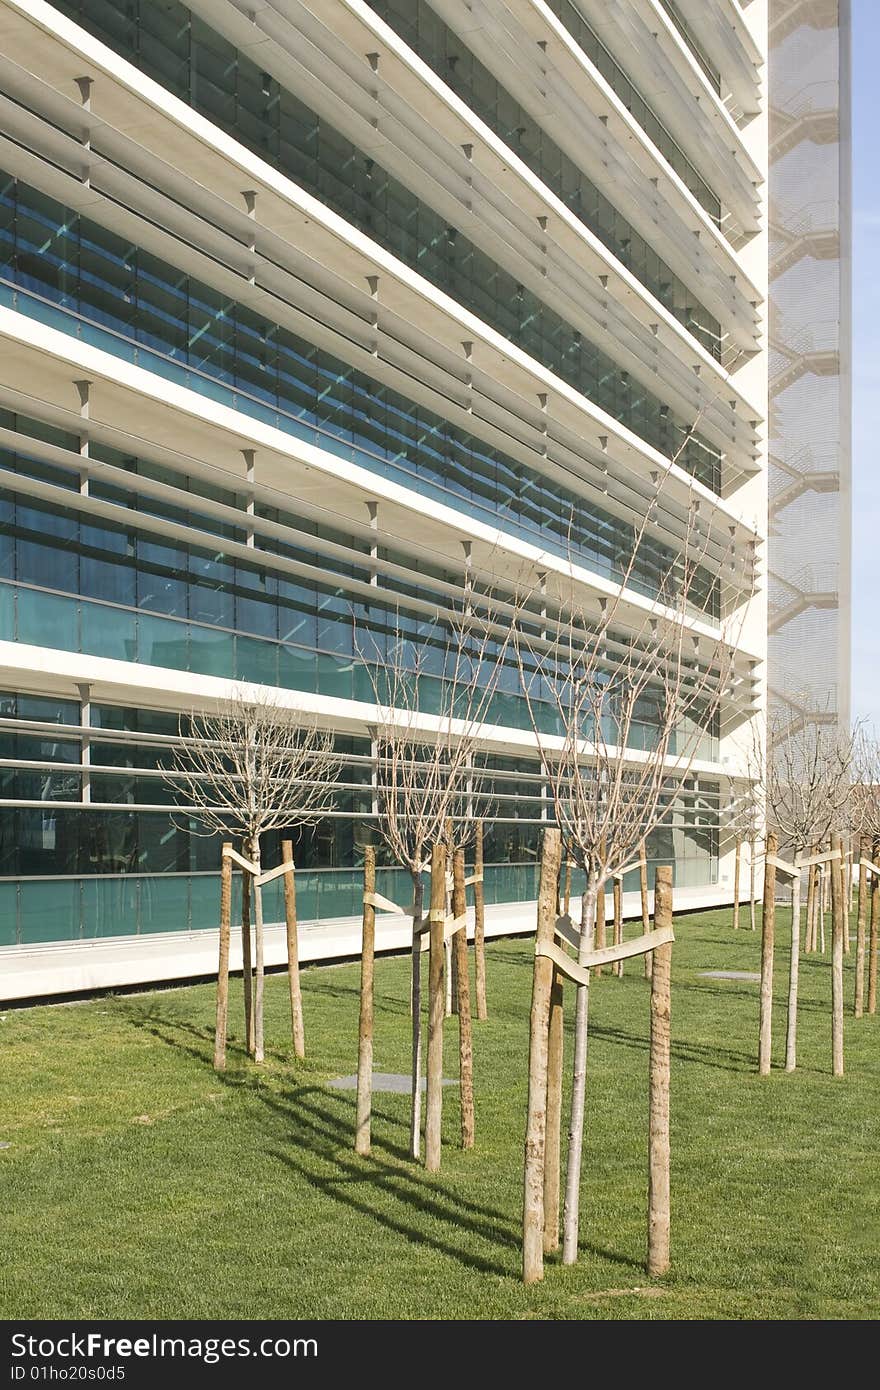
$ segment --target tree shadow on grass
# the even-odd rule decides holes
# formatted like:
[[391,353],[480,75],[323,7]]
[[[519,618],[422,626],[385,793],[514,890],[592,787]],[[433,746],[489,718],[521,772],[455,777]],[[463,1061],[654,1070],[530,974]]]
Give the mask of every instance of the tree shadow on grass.
[[[323,1195],[409,1240],[429,1247],[479,1273],[519,1278],[520,1225],[506,1212],[478,1204],[462,1196],[459,1191],[441,1188],[442,1178],[429,1178],[419,1166],[401,1167],[376,1154],[375,1149],[388,1147],[374,1136],[372,1156],[364,1160],[338,1150],[339,1121],[327,1123],[326,1092],[316,1089],[301,1089],[280,1105],[264,1096],[260,1099],[288,1116],[299,1134],[310,1132],[310,1140],[291,1151],[270,1148],[270,1155]],[[638,1260],[581,1240],[580,1249],[606,1261],[631,1269],[644,1269]],[[490,1247],[486,1254],[461,1247],[461,1231]],[[346,1146],[352,1145],[353,1113],[342,1128]],[[489,1251],[500,1246],[513,1257],[508,1261]],[[331,1171],[318,1172],[310,1158],[330,1166]]]
[[[430,1176],[410,1161],[408,1149],[391,1141],[382,1131],[387,1124],[408,1129],[398,1116],[374,1106],[372,1148],[369,1159],[353,1155],[355,1101],[317,1086],[303,1086],[283,1095],[262,1088],[253,1094],[296,1138],[289,1150],[274,1144],[267,1149],[270,1156],[320,1193],[413,1242],[426,1245],[480,1273],[508,1276],[512,1271],[510,1263],[499,1256],[499,1247],[509,1254],[519,1249],[519,1235],[507,1213],[478,1203],[443,1186],[443,1178]],[[488,1245],[485,1254],[463,1247],[461,1233]],[[235,1084],[248,1086],[248,1078],[238,1078]]]
[[[445,1179],[430,1176],[410,1159],[408,1144],[395,1142],[394,1132],[409,1132],[406,1098],[373,1103],[372,1156],[366,1160],[354,1156],[355,1098],[313,1082],[296,1083],[292,1078],[248,1065],[243,1042],[230,1037],[228,1050],[243,1063],[242,1069],[213,1073],[213,1029],[154,1009],[128,1012],[128,1021],[160,1042],[194,1060],[222,1086],[271,1112],[276,1139],[266,1153],[323,1195],[414,1243],[425,1245],[475,1272],[519,1279],[520,1225],[509,1213],[471,1200],[460,1193],[455,1182],[466,1182],[466,1174],[458,1173],[451,1187],[440,1186]],[[643,1270],[641,1262],[582,1238],[580,1252],[628,1269]],[[646,1040],[605,1029],[608,1038],[645,1050]],[[485,1243],[485,1253],[462,1247],[461,1232],[468,1240]],[[285,1150],[277,1136],[278,1122],[291,1137],[291,1147]],[[270,1051],[268,1058],[283,1065],[291,1063],[289,1055]]]
[[[674,1038],[670,1047],[670,1054],[676,1060],[706,1066],[729,1073],[741,1073],[755,1070],[757,1055]],[[650,1040],[645,1036],[605,1025],[591,1024],[590,1035],[648,1054]]]

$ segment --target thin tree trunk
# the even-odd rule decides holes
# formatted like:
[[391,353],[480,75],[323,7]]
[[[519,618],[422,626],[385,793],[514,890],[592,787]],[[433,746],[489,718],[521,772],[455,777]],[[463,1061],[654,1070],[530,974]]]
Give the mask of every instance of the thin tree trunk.
[[562,1084],[564,1059],[564,980],[559,968],[554,968],[551,991],[548,1042],[546,1124],[546,1135],[544,1169],[544,1251],[547,1255],[559,1249],[561,1146]]
[[232,847],[230,842],[224,842],[222,846],[218,973],[214,1057],[214,1069],[223,1072],[226,1067],[226,1056],[229,986],[229,964],[231,921],[232,863],[227,853]]
[[754,837],[750,842],[750,868],[749,872],[750,894],[750,931],[756,931],[756,860],[757,842]]
[[815,943],[815,898],[816,866],[811,864],[808,870],[808,877],[806,917],[806,944],[805,949],[808,954],[813,952]]
[[561,837],[557,828],[545,830],[543,837],[537,911],[536,947],[530,1019],[527,1121],[524,1154],[523,1259],[523,1280],[528,1285],[543,1278],[543,1251],[545,1231],[544,1182],[548,1084],[549,1022],[554,963],[548,957],[539,955],[537,947],[553,943],[556,899],[561,853]]
[[[445,1016],[450,1018],[455,1010],[455,997],[456,975],[455,957],[451,939],[444,942],[445,965],[444,969],[445,991]],[[452,894],[453,890],[452,869],[454,846],[454,835],[452,818],[446,818],[445,843],[447,848],[446,905],[447,917],[452,913]]]
[[411,1005],[412,1051],[410,1146],[411,1158],[418,1160],[421,1153],[421,1121],[422,1099],[421,1083],[422,1061],[421,996],[421,973],[422,939],[420,933],[423,903],[423,885],[421,873],[417,870],[412,872],[413,900],[413,924],[411,958]]
[[[640,892],[643,930],[646,934],[650,929],[648,882],[646,844],[643,839],[640,846]],[[652,975],[653,957],[653,952],[646,952],[643,959],[644,963],[643,967],[645,979],[650,980]]]
[[[616,877],[613,881],[613,910],[614,914],[613,933],[613,943],[620,946],[623,941],[622,890],[622,878]],[[623,975],[623,960],[614,962],[613,969],[613,974],[620,979]]]
[[785,1064],[785,1071],[793,1072],[796,1066],[800,941],[801,910],[800,906],[801,892],[800,851],[797,850],[794,857],[794,867],[798,870],[791,883],[791,942]]
[[475,932],[474,937],[476,1010],[477,1021],[484,1021],[488,1018],[486,986],[484,870],[483,823],[480,819],[476,824],[474,899]]
[[769,1075],[771,1067],[771,1056],[774,946],[775,922],[775,891],[776,871],[775,866],[767,861],[777,853],[777,836],[770,831],[766,840],[762,924],[762,938],[759,1047],[758,1065],[759,1075]]
[[840,868],[840,882],[841,892],[840,907],[844,929],[844,955],[849,955],[849,886],[852,880],[852,874],[849,868],[849,853],[841,853]]
[[[607,943],[605,892],[605,883],[604,878],[597,888],[595,918],[594,940],[597,949],[604,948]],[[606,853],[606,846],[604,838],[600,845],[600,860],[604,865]],[[602,966],[597,966],[594,970],[594,976],[598,978],[602,975]]]
[[[577,985],[576,1002],[572,1092],[563,1225],[563,1264],[572,1264],[576,1261],[579,1229],[579,1205],[584,1125],[588,1037],[589,985]],[[578,958],[582,962],[589,955],[594,935],[598,893],[598,887],[595,864],[591,862],[582,903],[582,917]]]
[[[845,910],[841,866],[839,862],[831,860],[832,935],[832,1067],[834,1077],[844,1075],[843,1026],[843,935]],[[837,835],[832,842],[832,849],[840,851],[842,858],[842,839]]]
[[375,847],[367,846],[364,851],[363,921],[361,965],[361,978],[355,1151],[362,1156],[368,1156],[371,1148],[371,1119],[374,1007],[375,906],[368,900],[376,891]]
[[[878,939],[880,923],[880,880],[876,874],[872,874],[870,894],[870,924],[868,982],[868,1000],[867,1011],[870,1016],[876,1013],[878,960]],[[876,865],[880,860],[880,842],[876,837],[873,842],[872,863]]]
[[[251,873],[242,869],[242,944],[243,966],[243,985],[246,1049],[248,1056],[253,1057],[254,1051],[253,975],[253,963],[251,917]],[[245,840],[242,846],[246,857],[249,850],[248,840]]]
[[[454,936],[453,943],[457,968],[457,996],[459,1027],[460,1093],[461,1123],[461,1145],[463,1149],[473,1148],[475,1140],[475,1124],[472,1027],[467,938],[467,927],[462,927]],[[453,873],[454,877],[452,911],[455,918],[466,915],[465,863],[464,848],[457,848],[453,856]]]
[[[650,1276],[662,1276],[670,1267],[670,1024],[671,1002],[671,942],[656,948],[652,977],[650,1022],[648,1240],[647,1271]],[[659,866],[655,880],[654,924],[657,929],[672,926],[672,869],[668,866]]]
[[[304,1023],[298,953],[298,928],[296,904],[295,872],[293,868],[283,876],[288,966],[288,975],[292,1038],[295,1056],[301,1060],[305,1058]],[[283,862],[293,864],[293,848],[290,840],[284,840],[281,845]]]
[[444,971],[445,993],[445,1005],[444,1012],[446,1017],[451,1017],[454,1011],[453,1005],[454,959],[451,941],[445,941],[444,946]]
[[819,879],[819,939],[820,951],[823,957],[826,952],[826,921],[828,874],[827,865],[821,865]]
[[[258,1063],[264,1062],[264,934],[262,890],[255,878],[254,888],[255,944],[254,1017],[254,1060]],[[256,868],[258,877],[261,870],[261,856],[259,836],[254,836],[251,841],[252,852],[250,857]]]
[[444,999],[445,995],[444,978],[445,953],[444,948],[444,923],[446,915],[446,851],[443,843],[432,846],[430,910],[430,947],[429,956],[427,1082],[425,1135],[425,1166],[428,1171],[435,1172],[440,1169],[441,1153]]
[[864,1010],[865,961],[867,905],[867,871],[863,862],[869,858],[869,843],[866,837],[862,837],[858,844],[859,858],[857,914],[856,967],[855,975],[854,1014],[855,1018],[862,1018]]
[[566,863],[564,892],[563,911],[567,917],[570,912],[570,908],[572,884],[572,865],[571,858],[568,857]]
[[739,929],[739,910],[741,850],[742,845],[741,840],[737,837],[735,847],[734,886],[734,896],[732,920],[733,929]]

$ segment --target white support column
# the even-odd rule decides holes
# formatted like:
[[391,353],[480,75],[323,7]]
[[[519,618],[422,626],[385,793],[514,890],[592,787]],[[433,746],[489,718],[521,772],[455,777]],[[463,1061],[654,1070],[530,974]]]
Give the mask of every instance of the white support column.
[[[246,514],[252,519],[255,514],[255,463],[256,451],[252,449],[246,449],[242,451],[246,466],[246,475],[248,487],[246,493]],[[253,549],[255,543],[253,524],[246,528],[245,544]]]
[[82,741],[81,761],[83,765],[81,799],[83,804],[91,803],[91,781],[90,777],[91,755],[91,746],[90,735],[87,731],[91,726],[91,688],[89,684],[83,683],[78,686],[80,701],[80,722],[83,728]]
[[370,584],[374,586],[378,585],[378,578],[376,564],[378,557],[378,515],[379,505],[377,500],[368,500],[366,504],[368,513],[371,532],[370,549],[370,558],[373,563],[370,567]]
[[[79,435],[79,453],[82,458],[87,459],[90,451],[88,429],[88,423],[90,416],[90,397],[92,382],[88,380],[79,380],[74,382],[79,398],[79,417],[86,427]],[[84,496],[89,496],[89,482],[88,473],[84,471],[80,473],[80,493]]]
[[255,285],[256,281],[256,210],[257,194],[255,190],[243,190],[242,193],[248,217],[253,224],[248,239],[247,249],[252,258],[249,268],[248,280],[251,285]]
[[[81,180],[85,188],[90,188],[91,156],[90,128],[86,124],[84,134],[80,142],[83,153],[83,169]],[[75,79],[80,95],[81,105],[84,112],[89,113],[91,109],[91,94],[94,80],[86,75]]]

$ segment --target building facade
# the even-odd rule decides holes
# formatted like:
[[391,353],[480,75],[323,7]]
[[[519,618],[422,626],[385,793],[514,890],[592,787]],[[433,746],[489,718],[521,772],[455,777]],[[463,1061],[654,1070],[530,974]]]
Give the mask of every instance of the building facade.
[[[445,614],[467,571],[510,586],[526,565],[600,599],[620,591],[629,540],[664,477],[628,602],[650,604],[667,559],[692,543],[685,518],[701,507],[701,556],[715,601],[702,617],[709,630],[736,615],[737,653],[731,684],[695,765],[690,797],[649,847],[697,902],[731,900],[731,847],[723,821],[767,694],[767,9],[765,0],[374,0],[0,0],[0,439],[3,494],[0,504],[0,948],[135,938],[217,927],[217,845],[182,828],[163,773],[184,712],[217,704],[239,682],[262,685],[333,730],[342,770],[335,811],[298,843],[300,917],[339,920],[360,910],[359,852],[370,832],[372,687],[357,633],[406,628],[414,649],[442,641]],[[498,809],[486,842],[488,902],[528,901],[534,895],[542,781],[513,663],[503,673],[482,755]],[[737,587],[722,570],[732,552],[751,580]]]

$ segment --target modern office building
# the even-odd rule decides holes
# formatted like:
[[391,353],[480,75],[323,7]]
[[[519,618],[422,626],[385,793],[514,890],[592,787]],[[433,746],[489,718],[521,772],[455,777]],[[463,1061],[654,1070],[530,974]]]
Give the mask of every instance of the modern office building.
[[[338,922],[359,913],[359,848],[370,831],[372,688],[355,631],[409,623],[413,645],[442,639],[444,616],[468,571],[503,587],[527,566],[598,601],[618,593],[631,534],[656,494],[644,557],[626,602],[646,606],[666,559],[694,542],[687,520],[700,505],[700,557],[715,604],[693,623],[697,639],[738,613],[736,668],[674,820],[650,846],[653,859],[673,857],[682,904],[731,901],[733,849],[722,823],[767,696],[768,134],[766,0],[110,0],[0,0],[0,717],[0,943],[7,967],[48,942],[68,964],[114,940],[150,959],[154,979],[174,974],[173,943],[217,927],[218,845],[180,828],[162,769],[184,712],[216,706],[238,682],[258,683],[333,729],[344,768],[335,811],[298,845],[300,918]],[[486,844],[489,903],[532,898],[542,777],[511,665],[483,749],[500,811]]]

